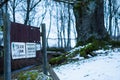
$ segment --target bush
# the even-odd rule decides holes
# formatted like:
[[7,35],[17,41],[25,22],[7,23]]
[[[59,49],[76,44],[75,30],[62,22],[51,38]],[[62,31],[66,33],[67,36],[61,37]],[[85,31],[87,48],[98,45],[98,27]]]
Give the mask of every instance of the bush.
[[[90,38],[90,40],[88,40],[93,42],[87,44],[87,45],[82,48],[76,50],[72,52],[69,52],[65,53],[62,55],[61,56],[50,59],[50,64],[60,64],[71,59],[72,61],[72,58],[78,54],[80,54],[80,56],[85,58],[89,58],[88,54],[89,55],[90,55],[94,57],[95,55],[96,57],[96,54],[92,52],[99,49],[108,49],[108,46],[105,45],[108,45],[108,42],[103,40],[97,40]],[[78,46],[82,45],[81,42],[78,42],[76,46]]]
[[53,80],[51,77],[46,75],[41,72],[39,73],[38,71],[35,70],[29,71],[22,73],[21,72],[18,78],[18,80]]
[[112,44],[112,47],[120,47],[120,41],[110,41],[111,42],[109,42],[111,46]]
[[107,48],[105,47],[106,43],[105,41],[94,40],[94,42],[90,43],[80,50],[80,56],[86,58],[88,58],[88,55],[95,56],[97,55],[92,52],[95,50],[97,50],[103,48]]
[[39,73],[36,71],[29,71],[25,73],[20,73],[20,74],[18,78],[18,80],[36,80],[37,77]]
[[61,52],[65,52],[65,50],[66,49],[62,48],[50,47],[52,48],[47,48],[47,51],[52,51]]
[[67,58],[65,54],[57,57],[55,57],[50,59],[49,63],[55,65],[56,64],[60,64],[64,62]]

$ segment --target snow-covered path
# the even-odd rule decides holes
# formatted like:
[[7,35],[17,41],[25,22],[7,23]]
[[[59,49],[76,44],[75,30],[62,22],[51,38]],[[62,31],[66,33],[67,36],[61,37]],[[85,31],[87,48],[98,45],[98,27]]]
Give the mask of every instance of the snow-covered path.
[[120,80],[120,49],[116,49],[112,50],[103,51],[101,50],[96,52],[103,53],[110,53],[107,55],[98,56],[93,58],[88,59],[75,62],[70,63],[68,64],[57,67],[54,68],[55,71],[60,79],[61,80]]

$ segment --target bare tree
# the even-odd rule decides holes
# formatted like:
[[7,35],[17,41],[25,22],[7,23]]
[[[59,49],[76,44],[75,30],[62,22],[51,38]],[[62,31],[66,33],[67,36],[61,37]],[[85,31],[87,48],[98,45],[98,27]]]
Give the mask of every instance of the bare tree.
[[13,22],[16,22],[16,16],[15,18],[17,10],[20,4],[23,0],[10,0],[9,3],[9,9],[11,12],[13,17],[11,18],[13,18]]
[[0,8],[4,6],[3,5],[7,3],[9,0],[3,0],[5,1],[1,0],[0,3]]
[[67,47],[66,42],[66,36],[65,31],[66,25],[65,27],[66,19],[66,15],[64,14],[68,14],[66,12],[66,4],[64,3],[65,4],[60,4],[61,8],[60,14],[61,16],[60,20],[61,18],[61,28],[63,39],[64,47]]
[[49,9],[48,10],[49,4],[50,3],[46,0],[43,2],[45,3],[41,2],[40,6],[42,7],[42,12],[38,15],[40,16],[37,16],[36,20],[38,21],[36,22],[38,27],[40,27],[44,20]]
[[56,4],[57,8],[58,10],[59,8],[58,12],[56,9],[56,14],[58,14],[56,18],[56,22],[57,20],[56,24],[59,26],[57,26],[57,30],[58,36],[57,34],[58,38],[58,45],[60,45],[60,47],[66,47],[66,50],[68,47],[68,50],[71,46],[71,23],[72,25],[71,21],[73,18],[71,14],[72,13],[72,9],[71,6],[72,8],[71,4],[67,4],[68,2],[69,1],[66,2],[62,1],[64,2],[56,3],[57,5]]
[[59,13],[58,10],[59,12],[58,7],[58,3],[56,3],[56,17],[57,15],[56,21],[57,31],[58,43],[58,47],[60,47],[60,34],[59,25],[59,21],[58,23],[59,20],[58,15],[59,17]]
[[30,18],[30,12],[32,12],[39,3],[41,0],[36,0],[38,1],[34,0],[27,0],[26,4],[27,2],[27,7],[26,8],[24,7],[22,8],[26,11],[26,15],[24,23],[25,24],[27,25]]
[[[71,17],[70,8],[70,4],[68,4],[68,39],[67,46],[67,50],[70,50],[71,44],[70,36],[71,34],[70,35],[71,25],[71,19],[70,15]],[[69,1],[70,3],[70,0]]]
[[35,13],[35,9],[38,4],[39,4],[41,0],[26,0],[22,6],[22,8],[25,14],[24,24],[27,25],[28,25],[28,23],[30,20],[31,15],[32,17],[36,15],[32,15],[32,11],[33,12]]
[[118,5],[116,0],[112,0],[113,6],[113,12],[114,24],[115,24],[114,27],[114,37],[116,38],[118,36],[119,32],[119,28],[118,23],[119,15],[118,11],[120,7],[120,5]]
[[[13,20],[13,22],[16,22],[16,20],[18,21],[19,20],[15,18],[17,17],[15,16],[17,15],[21,16],[21,22],[22,20],[25,25],[31,25],[31,24],[35,19],[35,17],[37,13],[37,7],[38,7],[40,2],[42,1],[40,0],[10,0],[9,5],[9,10]],[[16,14],[17,12],[19,14]]]
[[62,36],[64,24],[63,21],[64,23],[63,18],[63,8],[61,3],[59,3],[59,7],[61,7],[60,11],[59,9],[60,19],[60,23],[61,21],[59,28],[60,26],[59,30],[60,28],[60,34],[59,32],[60,37],[60,41],[61,45],[60,43],[61,47],[63,47],[63,34]]
[[[111,38],[113,38],[114,35],[114,38],[117,37],[117,36],[119,32],[118,19],[119,14],[118,11],[120,7],[120,5],[117,4],[117,0],[106,0],[105,3],[105,16],[106,26],[111,37],[112,36]],[[109,22],[108,23],[108,21],[109,21]]]
[[51,2],[48,3],[51,5],[48,5],[52,8],[49,9],[49,15],[50,19],[48,32],[47,37],[47,44],[49,48],[48,41],[51,30],[52,24],[52,12],[53,6]]
[[70,0],[70,3],[69,0],[55,0],[55,1],[67,3],[72,5],[73,7],[75,17],[76,21],[76,24],[77,38],[78,43],[79,41],[83,43],[87,43],[85,42],[90,39],[92,37],[94,37],[96,39],[103,39],[108,36],[108,34],[104,26],[104,6],[103,8],[104,4],[104,0],[89,0],[91,1],[87,0]]
[[109,0],[109,16],[110,14],[109,19],[109,30],[108,30],[110,35],[112,35],[112,0]]

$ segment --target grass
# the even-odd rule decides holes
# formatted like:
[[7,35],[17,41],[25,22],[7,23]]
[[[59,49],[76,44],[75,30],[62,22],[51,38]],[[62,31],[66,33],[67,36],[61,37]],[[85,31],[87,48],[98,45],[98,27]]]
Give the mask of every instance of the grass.
[[20,74],[18,78],[18,80],[36,80],[36,78],[37,78],[39,73],[36,71],[30,71],[23,73],[24,72],[20,73]]

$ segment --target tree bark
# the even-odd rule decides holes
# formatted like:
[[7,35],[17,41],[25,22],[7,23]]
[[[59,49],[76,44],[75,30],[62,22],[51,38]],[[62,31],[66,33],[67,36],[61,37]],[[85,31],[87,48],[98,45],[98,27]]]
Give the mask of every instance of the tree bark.
[[24,22],[25,25],[27,25],[29,19],[30,11],[30,1],[32,0],[27,0],[27,7],[26,18]]
[[112,0],[109,0],[109,30],[108,30],[110,35],[112,36]]
[[[68,38],[67,45],[67,50],[70,50],[71,46],[71,42],[70,38],[71,32],[70,34],[71,26],[70,18],[71,20],[70,15],[71,15],[70,12],[70,4],[68,4],[68,31],[67,29],[68,33],[68,36],[67,34]],[[70,0],[69,1],[70,3]]]
[[77,37],[77,42],[80,41],[85,42],[91,38],[92,37],[96,39],[103,39],[107,36],[108,36],[107,30],[105,29],[104,22],[104,5],[103,7],[104,3],[104,0],[101,0],[87,1],[84,0],[78,3],[74,4],[74,13],[76,21],[76,25]]
[[15,1],[17,0],[13,0],[13,7],[12,5],[13,11],[13,22],[15,22]]

